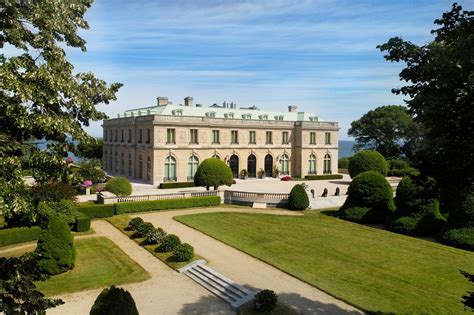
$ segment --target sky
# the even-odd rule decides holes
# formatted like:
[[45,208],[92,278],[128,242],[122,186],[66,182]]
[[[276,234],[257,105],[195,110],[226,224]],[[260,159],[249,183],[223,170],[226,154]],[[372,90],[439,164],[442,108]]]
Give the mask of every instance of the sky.
[[[376,47],[395,35],[418,44],[424,44],[434,39],[429,30],[435,28],[433,21],[451,8],[452,2],[439,0],[358,1],[306,0],[258,0],[250,1],[198,0],[150,1],[96,0],[85,16],[91,29],[79,32],[87,42],[87,53],[67,48],[67,55],[78,71],[90,71],[109,83],[120,82],[124,84],[118,94],[118,100],[100,108],[112,118],[128,109],[155,105],[157,96],[166,96],[176,104],[182,103],[185,96],[194,96],[194,102],[205,106],[226,101],[245,107],[255,105],[262,110],[287,111],[287,105],[297,105],[299,111],[311,112],[325,120],[339,122],[341,139],[348,139],[347,132],[351,122],[370,110],[382,105],[404,104],[402,97],[391,94],[391,89],[402,85],[397,76],[404,65],[385,61],[381,52]],[[97,122],[86,129],[91,135],[102,136],[101,123]],[[472,1],[458,1],[467,9],[473,9]]]

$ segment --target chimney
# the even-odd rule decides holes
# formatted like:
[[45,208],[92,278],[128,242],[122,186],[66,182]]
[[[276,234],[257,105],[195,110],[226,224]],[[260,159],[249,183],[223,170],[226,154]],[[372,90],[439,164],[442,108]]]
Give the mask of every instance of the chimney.
[[194,97],[188,96],[184,98],[184,105],[186,106],[188,106],[192,107],[193,105],[193,98]]
[[295,105],[292,105],[288,106],[288,112],[297,112],[297,106]]
[[160,106],[164,106],[168,105],[168,98],[166,97],[157,97],[157,105]]

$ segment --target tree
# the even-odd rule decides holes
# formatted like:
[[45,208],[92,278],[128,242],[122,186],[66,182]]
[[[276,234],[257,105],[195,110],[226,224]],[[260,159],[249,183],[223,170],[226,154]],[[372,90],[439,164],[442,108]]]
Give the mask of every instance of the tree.
[[[474,311],[474,291],[468,291],[462,298],[462,303],[464,304],[465,308],[469,308],[472,311]],[[460,271],[461,273],[470,283],[474,284],[474,274],[471,274],[464,271]]]
[[366,113],[359,119],[351,123],[351,127],[348,131],[348,135],[354,137],[356,141],[355,149],[373,149],[379,152],[386,158],[399,158],[401,151],[401,143],[407,139],[411,131],[413,123],[412,118],[407,108],[403,106],[391,105],[379,107]]
[[91,138],[82,128],[91,122],[107,118],[106,114],[96,109],[96,105],[110,102],[116,99],[116,93],[122,84],[116,83],[108,85],[102,80],[98,79],[91,73],[75,73],[73,65],[68,62],[64,48],[68,46],[86,51],[85,40],[78,35],[79,30],[89,28],[83,16],[91,5],[92,0],[78,0],[62,1],[48,0],[30,1],[4,0],[0,12],[0,47],[7,45],[15,49],[15,53],[10,56],[0,54],[0,149],[0,194],[5,204],[4,214],[7,221],[20,216],[33,223],[35,219],[35,208],[30,201],[22,179],[21,165],[24,149],[30,139],[43,139],[50,142],[47,150],[32,152],[29,162],[33,175],[43,182],[58,175],[58,170],[64,169],[64,158],[69,150],[73,150],[75,141],[88,142]]
[[99,294],[94,303],[90,311],[90,315],[105,315],[109,314],[122,315],[137,315],[139,314],[137,309],[133,298],[129,292],[119,287],[111,286],[110,288],[106,288]]
[[87,140],[79,142],[79,143],[76,148],[76,152],[77,156],[88,159],[94,159],[101,160],[103,156],[103,147],[104,141],[101,139],[96,139],[92,138],[91,140],[87,141]]
[[434,21],[440,27],[430,32],[436,36],[433,41],[420,46],[396,37],[381,45],[377,46],[382,52],[386,52],[385,59],[392,62],[403,62],[407,65],[399,74],[401,81],[409,82],[403,87],[392,89],[392,93],[405,95],[408,99],[405,101],[416,122],[422,124],[425,130],[423,140],[420,169],[422,173],[433,176],[439,184],[441,191],[441,207],[449,212],[448,229],[474,229],[474,204],[468,200],[474,191],[474,82],[474,35],[474,11],[463,11],[461,6],[454,2],[451,11],[443,14],[441,18]]
[[218,158],[208,158],[201,163],[198,168],[195,174],[194,178],[194,182],[196,186],[205,186],[208,191],[210,186],[213,186],[215,190],[221,185],[232,186],[233,176],[230,167]]

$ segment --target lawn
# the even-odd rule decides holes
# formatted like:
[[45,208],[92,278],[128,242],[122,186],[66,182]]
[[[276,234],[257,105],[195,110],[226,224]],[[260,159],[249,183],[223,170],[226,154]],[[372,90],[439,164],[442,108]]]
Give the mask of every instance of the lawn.
[[262,214],[228,213],[214,213],[180,216],[175,219],[262,260],[363,310],[378,312],[441,314],[460,314],[465,313],[460,297],[472,288],[467,280],[459,273],[459,269],[474,273],[474,253],[345,221],[317,212],[306,212],[304,216],[277,216]]
[[150,276],[145,270],[129,257],[109,239],[102,237],[96,238],[87,238],[75,241],[76,253],[76,264],[73,270],[52,277],[44,282],[38,282],[37,286],[41,292],[48,296],[69,293],[114,285],[136,282],[140,282],[150,278]]

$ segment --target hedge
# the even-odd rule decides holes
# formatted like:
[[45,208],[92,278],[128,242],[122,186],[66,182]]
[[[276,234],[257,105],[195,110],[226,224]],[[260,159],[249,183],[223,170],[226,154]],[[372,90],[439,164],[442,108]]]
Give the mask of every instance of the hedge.
[[179,188],[194,187],[196,186],[194,182],[165,182],[167,183],[162,183],[159,185],[159,189],[164,189]]
[[78,208],[78,211],[87,215],[92,219],[95,218],[102,218],[109,217],[113,216],[115,212],[115,208],[114,204],[87,204],[84,206],[80,205]]
[[343,177],[343,175],[339,174],[328,174],[326,175],[309,175],[305,176],[305,179],[308,180],[325,180],[338,179],[342,179]]
[[75,231],[78,232],[84,232],[89,231],[91,223],[91,219],[87,214],[80,212],[79,211],[75,224]]
[[215,206],[220,205],[221,201],[220,196],[210,196],[208,197],[180,198],[176,199],[170,199],[151,201],[145,201],[131,202],[119,203],[115,204],[116,214],[120,214],[136,212],[140,212],[161,210],[170,209],[185,208],[198,207]]
[[40,234],[42,230],[39,226],[34,226],[30,228],[26,227],[20,227],[5,229],[0,230],[0,247],[21,243],[25,242],[34,241],[38,239]]

